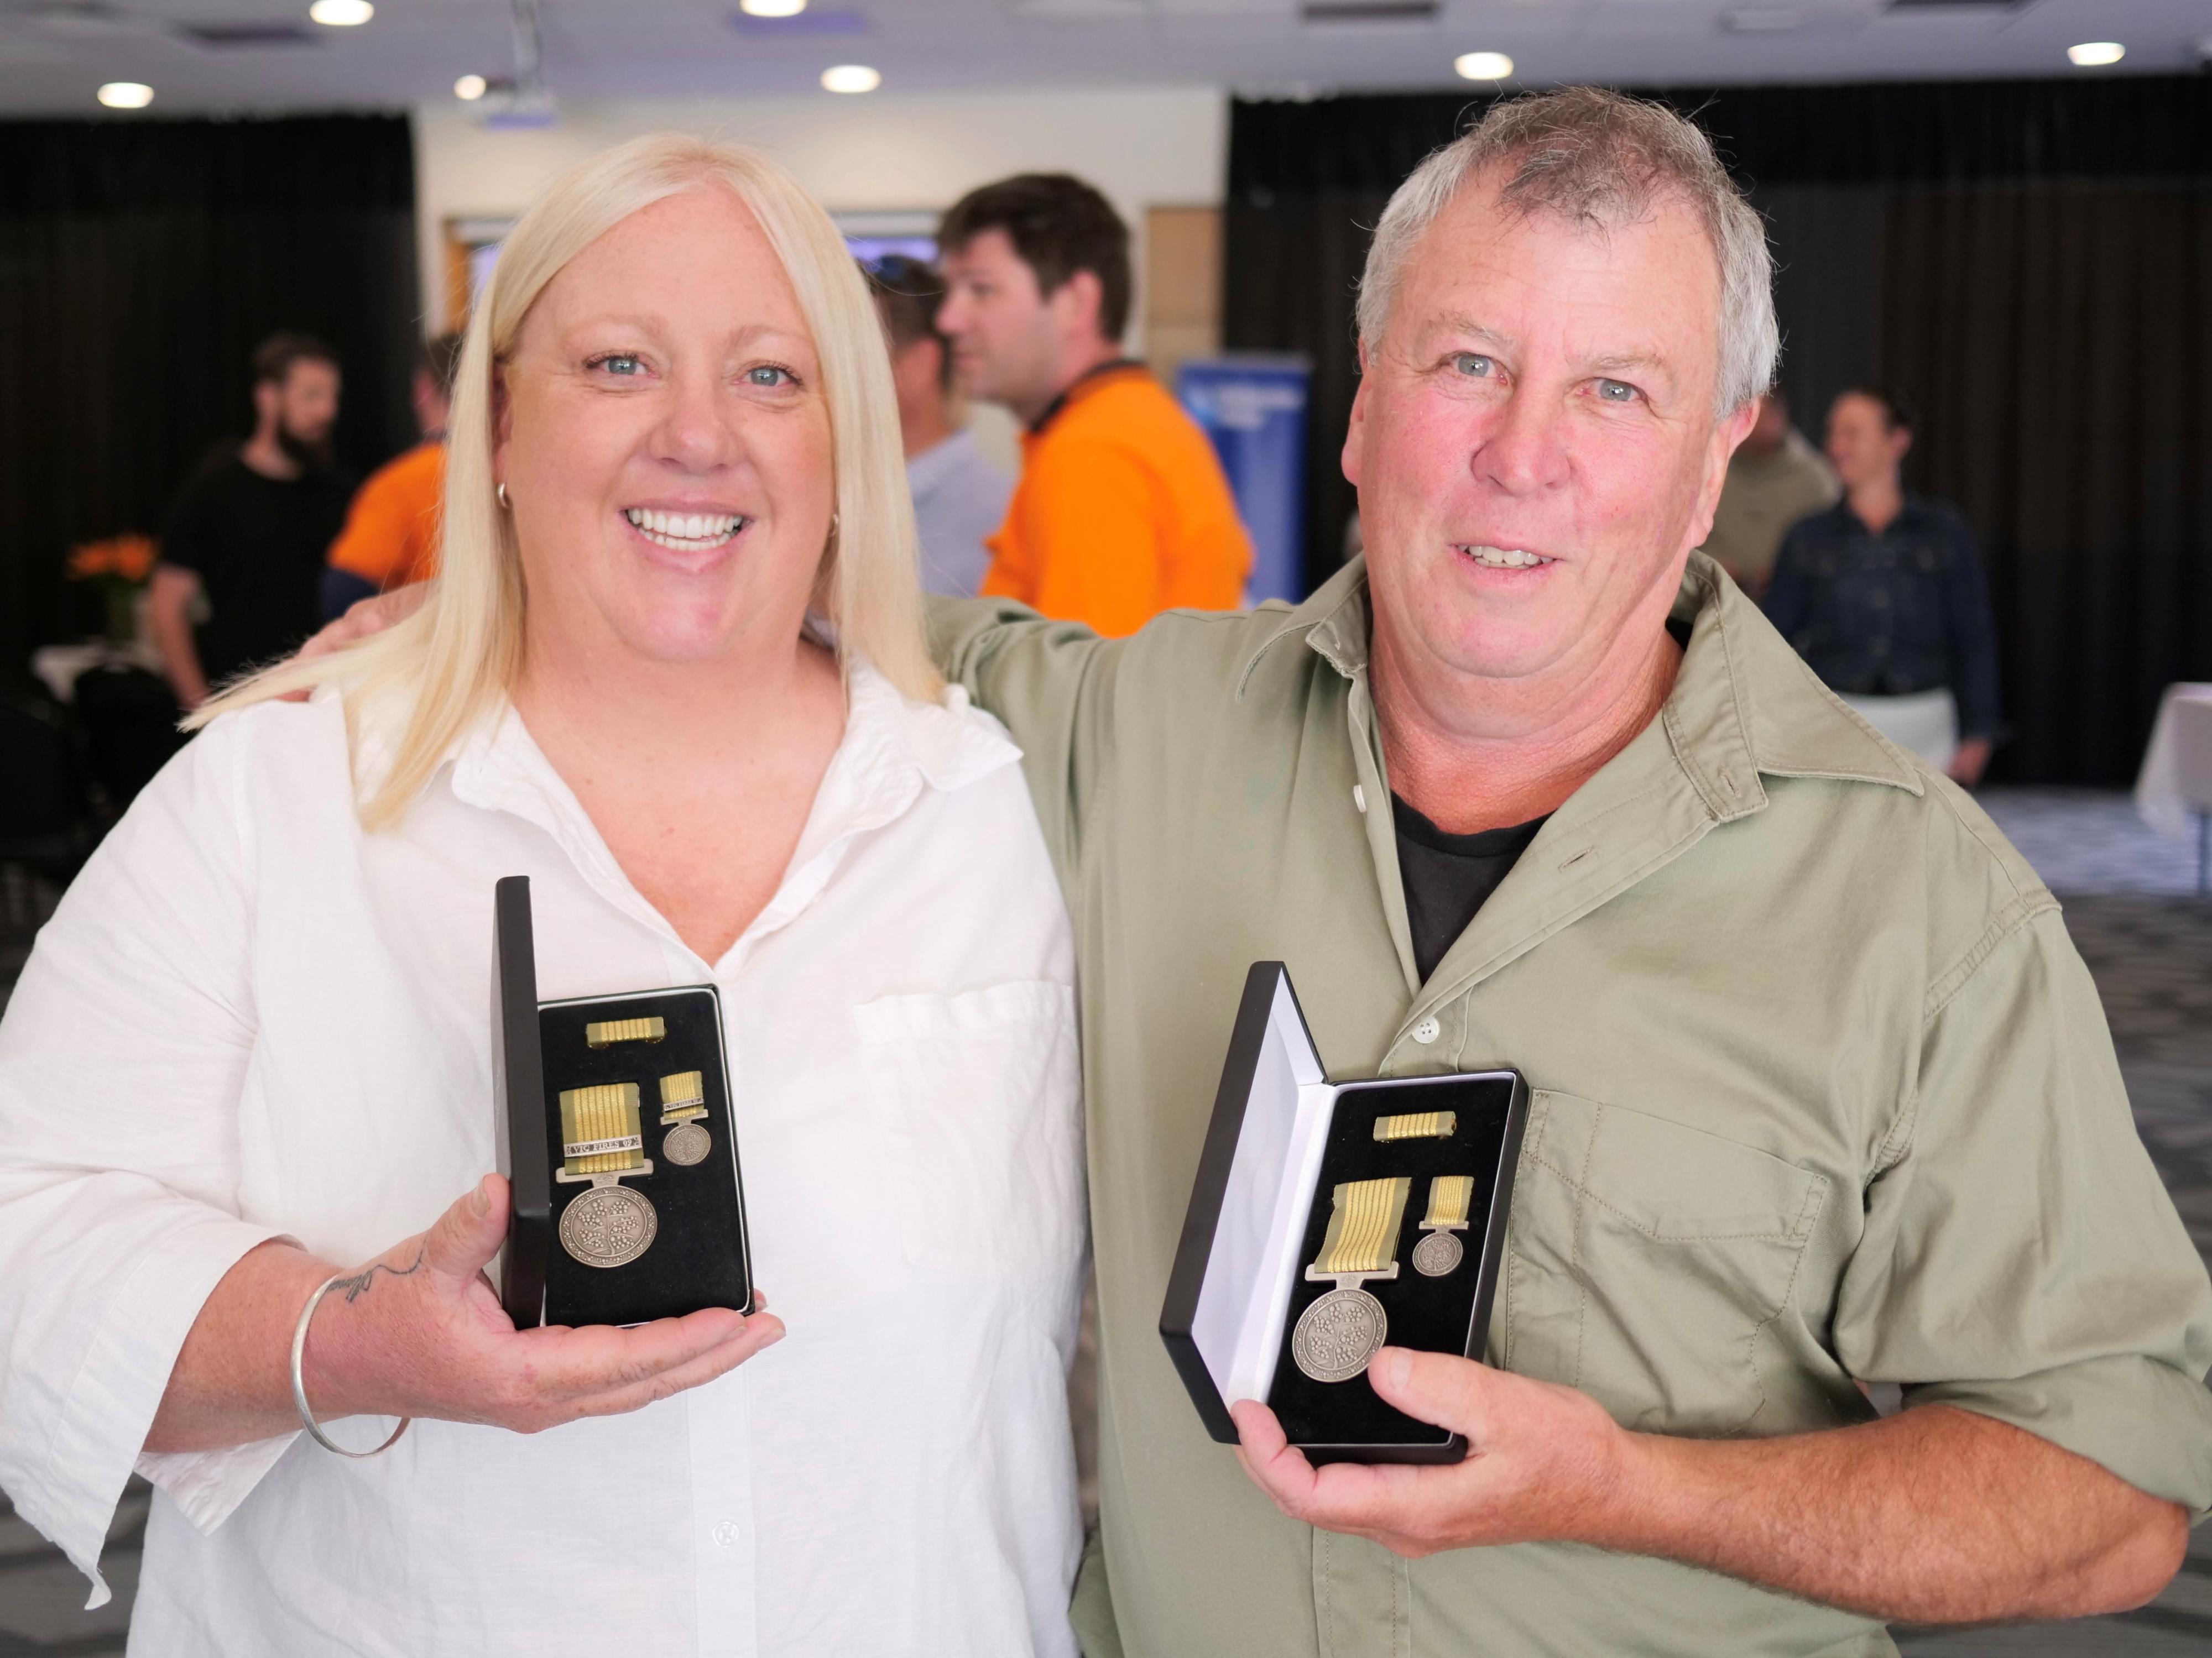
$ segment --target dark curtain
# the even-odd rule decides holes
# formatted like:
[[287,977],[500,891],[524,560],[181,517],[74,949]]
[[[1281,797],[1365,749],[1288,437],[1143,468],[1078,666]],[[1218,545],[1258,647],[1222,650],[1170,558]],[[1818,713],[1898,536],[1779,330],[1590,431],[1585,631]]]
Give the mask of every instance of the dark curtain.
[[98,601],[62,580],[66,550],[83,540],[136,530],[157,534],[177,485],[217,444],[242,438],[251,426],[248,356],[258,340],[278,329],[304,330],[326,339],[342,356],[345,386],[336,443],[342,460],[359,471],[415,441],[408,387],[419,314],[411,135],[405,117],[222,121],[0,122],[0,659],[17,676],[34,645],[99,629]]
[[[2116,783],[2131,779],[2165,683],[2212,677],[2212,420],[2191,392],[2212,369],[2212,83],[2197,77],[2130,76],[2064,81],[1670,90],[1654,93],[1704,125],[1770,221],[1785,345],[1781,385],[1811,432],[1838,389],[1870,378],[1899,390],[1920,412],[1908,483],[1962,507],[1985,543],[2014,738],[2000,754],[1998,774],[2016,780]],[[1336,461],[1357,375],[1352,335],[1353,288],[1374,219],[1406,171],[1486,109],[1490,99],[1407,95],[1234,106],[1225,234],[1224,345],[1305,352],[1316,365],[1308,473],[1310,578],[1333,568],[1355,502]]]

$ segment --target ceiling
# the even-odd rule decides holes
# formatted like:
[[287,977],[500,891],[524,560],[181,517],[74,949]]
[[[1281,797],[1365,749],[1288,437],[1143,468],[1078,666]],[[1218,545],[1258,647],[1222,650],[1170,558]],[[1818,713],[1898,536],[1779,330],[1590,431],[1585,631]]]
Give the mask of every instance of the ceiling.
[[[1481,49],[1510,54],[1517,85],[1585,80],[1645,85],[2189,70],[2212,52],[2212,0],[2021,0],[2013,4],[1930,0],[1304,0],[1310,10],[1413,13],[1322,21],[1302,15],[1301,0],[821,0],[787,24],[738,18],[736,0],[541,0],[544,79],[557,97],[811,93],[824,66],[860,61],[883,71],[884,92],[1211,84],[1255,95],[1462,86],[1450,68],[1455,54]],[[151,115],[393,107],[449,99],[457,76],[512,74],[515,52],[508,0],[382,0],[366,27],[328,29],[307,21],[307,0],[0,0],[0,115],[100,114],[94,91],[104,81],[143,81],[156,88]],[[2064,48],[2088,39],[2122,41],[2128,55],[2117,70],[2073,70]]]

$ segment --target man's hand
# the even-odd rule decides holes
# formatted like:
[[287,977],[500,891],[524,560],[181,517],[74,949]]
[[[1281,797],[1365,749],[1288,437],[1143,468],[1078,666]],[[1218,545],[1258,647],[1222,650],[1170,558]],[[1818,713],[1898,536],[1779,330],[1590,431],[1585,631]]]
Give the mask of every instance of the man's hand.
[[1449,1467],[1331,1463],[1317,1469],[1288,1443],[1272,1410],[1249,1400],[1233,1406],[1243,1466],[1285,1515],[1323,1528],[1365,1536],[1412,1558],[1450,1548],[1588,1537],[1599,1528],[1621,1485],[1627,1436],[1593,1399],[1571,1388],[1522,1377],[1457,1357],[1386,1346],[1373,1359],[1367,1375],[1377,1395],[1407,1415],[1458,1431],[1468,1440],[1467,1460]]
[[1960,741],[1946,774],[1963,786],[1972,789],[1978,784],[1992,755],[1994,744],[1988,738],[1974,738]]
[[307,641],[297,654],[301,659],[329,654],[406,620],[427,602],[434,588],[429,582],[410,584],[375,597],[360,600]]
[[449,1208],[429,1230],[399,1245],[329,1291],[310,1328],[304,1363],[308,1396],[321,1419],[348,1414],[404,1415],[490,1424],[528,1434],[586,1417],[623,1413],[714,1379],[782,1337],[783,1327],[775,1317],[712,1309],[632,1328],[552,1327],[517,1332],[483,1271],[505,1241],[508,1201],[507,1182],[493,1175]]
[[1559,1540],[1672,1559],[1884,1620],[1938,1623],[2076,1617],[2139,1606],[2172,1580],[2187,1545],[2187,1513],[2048,1440],[1972,1411],[1930,1404],[1875,1422],[1766,1439],[1695,1440],[1625,1431],[1579,1391],[1499,1372],[1463,1358],[1384,1348],[1367,1373],[1378,1395],[1411,1416],[1461,1431],[1469,1442],[1467,1460],[1452,1467],[1330,1465],[1316,1470],[1287,1443],[1272,1412],[1249,1400],[1234,1406],[1245,1467],[1285,1514],[1324,1528],[1367,1536],[1403,1555],[1516,1541]]

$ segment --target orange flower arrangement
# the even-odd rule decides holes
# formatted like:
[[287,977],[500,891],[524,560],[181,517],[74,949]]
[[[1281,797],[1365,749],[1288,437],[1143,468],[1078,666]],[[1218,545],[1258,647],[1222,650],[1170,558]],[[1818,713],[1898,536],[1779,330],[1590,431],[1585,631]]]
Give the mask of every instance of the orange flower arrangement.
[[149,577],[158,550],[153,538],[142,533],[130,533],[83,544],[71,550],[67,561],[67,574],[73,580],[115,578],[133,585],[143,584]]
[[111,643],[120,646],[131,644],[137,634],[139,593],[149,578],[158,552],[154,538],[141,533],[127,533],[77,545],[69,554],[65,568],[70,579],[97,583],[103,597],[106,635]]

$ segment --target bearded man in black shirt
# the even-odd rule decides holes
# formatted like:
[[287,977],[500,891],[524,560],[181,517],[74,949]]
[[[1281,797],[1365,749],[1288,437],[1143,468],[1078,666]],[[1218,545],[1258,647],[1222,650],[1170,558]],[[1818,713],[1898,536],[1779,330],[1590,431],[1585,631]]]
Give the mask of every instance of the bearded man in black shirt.
[[[331,348],[303,334],[278,334],[264,342],[253,357],[255,431],[243,446],[204,466],[185,487],[171,514],[151,584],[149,621],[179,701],[189,710],[206,700],[211,686],[293,650],[320,624],[319,591],[327,550],[343,525],[352,484],[331,465],[329,442],[339,407],[340,371]],[[206,614],[195,623],[194,609],[204,598]]]

